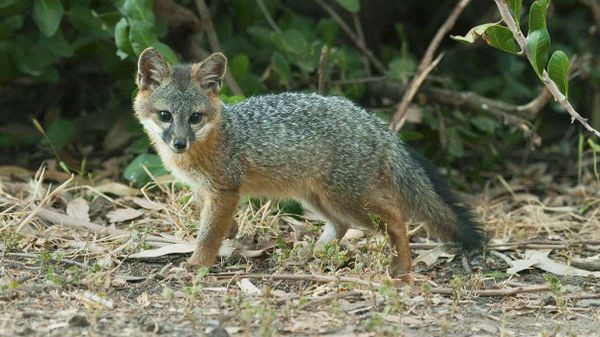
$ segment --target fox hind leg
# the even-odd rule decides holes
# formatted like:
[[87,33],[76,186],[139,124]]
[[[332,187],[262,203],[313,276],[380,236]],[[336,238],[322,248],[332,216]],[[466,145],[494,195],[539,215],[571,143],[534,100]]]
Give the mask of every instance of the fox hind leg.
[[343,238],[350,226],[347,221],[344,221],[341,217],[336,214],[336,210],[325,202],[324,200],[315,194],[316,195],[311,195],[303,200],[303,205],[315,212],[326,221],[322,232],[316,244],[315,248],[316,250],[323,249],[326,245],[334,240],[340,240]]

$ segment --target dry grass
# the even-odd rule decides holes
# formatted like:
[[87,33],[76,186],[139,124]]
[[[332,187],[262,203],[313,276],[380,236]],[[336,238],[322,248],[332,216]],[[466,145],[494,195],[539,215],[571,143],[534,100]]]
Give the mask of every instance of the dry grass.
[[560,184],[545,166],[535,165],[510,179],[494,178],[481,195],[478,213],[493,237],[490,253],[470,259],[475,274],[466,274],[457,251],[437,248],[419,224],[411,224],[413,251],[424,262],[417,265],[409,283],[387,277],[390,253],[385,236],[355,231],[339,245],[331,245],[318,255],[311,252],[319,230],[312,219],[285,214],[274,201],[243,202],[237,217],[239,231],[236,240],[228,244],[218,265],[209,272],[203,269],[194,274],[179,267],[187,255],[178,254],[137,260],[132,255],[148,249],[173,249],[193,240],[197,222],[191,193],[162,178],[139,190],[108,181],[91,186],[80,178],[46,179],[63,175],[41,170],[31,177],[0,173],[0,299],[4,308],[0,316],[0,335],[26,334],[75,336],[83,334],[140,335],[194,335],[199,331],[217,336],[219,332],[237,336],[304,335],[445,335],[449,336],[486,335],[518,336],[532,335],[589,335],[596,333],[600,310],[598,277],[546,276],[538,267],[507,275],[508,262],[525,259],[528,250],[550,251],[549,259],[565,266],[588,260],[587,268],[597,267],[600,250],[600,198],[594,174],[585,169],[581,185]]

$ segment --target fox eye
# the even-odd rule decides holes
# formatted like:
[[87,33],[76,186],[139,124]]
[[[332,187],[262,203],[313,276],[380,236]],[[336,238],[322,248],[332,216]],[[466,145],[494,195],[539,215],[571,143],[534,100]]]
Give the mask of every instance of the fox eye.
[[189,122],[192,124],[196,124],[200,123],[201,119],[202,119],[202,115],[201,114],[196,112],[197,113],[192,113],[189,118]]
[[159,120],[162,122],[168,122],[172,121],[172,114],[167,111],[159,111],[158,114]]

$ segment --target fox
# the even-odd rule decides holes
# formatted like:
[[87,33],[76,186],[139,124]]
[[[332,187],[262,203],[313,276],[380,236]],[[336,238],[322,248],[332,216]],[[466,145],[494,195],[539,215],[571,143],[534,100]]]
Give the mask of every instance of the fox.
[[185,264],[189,268],[214,266],[223,238],[235,231],[234,219],[241,196],[296,200],[324,220],[323,230],[315,244],[315,249],[342,238],[350,227],[379,230],[388,235],[393,253],[389,273],[394,276],[407,275],[413,270],[406,221],[412,219],[424,222],[429,232],[437,238],[458,246],[465,252],[480,251],[488,240],[481,223],[475,220],[473,212],[458,201],[448,184],[433,165],[389,130],[382,120],[343,97],[325,96],[314,93],[283,93],[254,96],[228,106],[219,99],[228,59],[221,53],[214,53],[198,63],[170,65],[156,49],[148,48],[139,55],[136,82],[138,90],[133,103],[134,112],[148,135],[151,143],[165,166],[177,180],[187,184],[194,193],[200,217],[195,249]]

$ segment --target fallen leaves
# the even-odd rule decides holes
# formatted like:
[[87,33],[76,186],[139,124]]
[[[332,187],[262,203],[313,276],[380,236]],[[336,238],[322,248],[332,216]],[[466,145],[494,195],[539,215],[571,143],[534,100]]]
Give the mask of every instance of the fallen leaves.
[[113,223],[122,222],[134,219],[143,215],[144,213],[136,209],[130,208],[121,208],[116,210],[108,212],[106,216],[112,224]]
[[586,276],[600,277],[600,272],[589,271],[569,266],[569,265],[552,260],[548,256],[551,250],[526,250],[524,254],[525,258],[521,260],[516,260],[511,262],[511,267],[506,272],[510,274],[515,274],[530,267],[534,267],[555,275],[566,276],[568,275],[573,276],[581,276],[588,277]]

